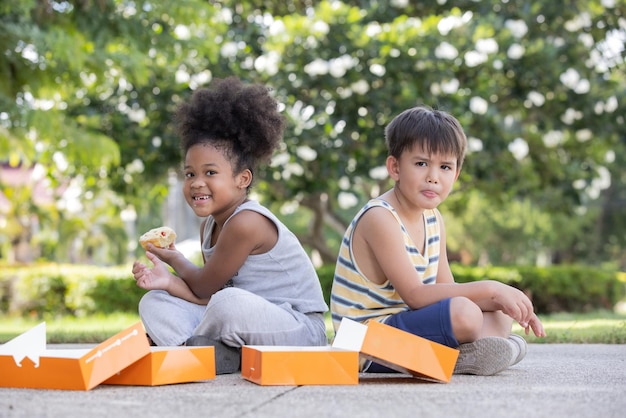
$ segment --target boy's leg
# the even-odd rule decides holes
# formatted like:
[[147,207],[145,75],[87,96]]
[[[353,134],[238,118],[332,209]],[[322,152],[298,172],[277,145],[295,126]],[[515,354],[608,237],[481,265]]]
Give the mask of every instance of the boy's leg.
[[[306,315],[293,310],[290,305],[280,306],[272,303],[261,297],[247,291],[229,286],[213,295],[206,309],[205,315],[194,331],[191,343],[200,335],[211,340],[221,342],[225,347],[216,346],[216,363],[220,361],[217,357],[218,347],[228,361],[231,362],[232,347],[236,352],[244,345],[293,345],[297,346],[318,345],[326,345],[327,341],[323,314],[310,314]],[[230,373],[236,370],[215,364],[223,373]]]
[[[505,338],[495,337],[481,338],[473,342],[459,345],[452,328],[450,308],[451,299],[446,299],[418,310],[412,310],[392,315],[386,320],[386,324],[441,344],[459,349],[460,353],[453,373],[462,374],[493,375],[509,367],[515,354],[514,344]],[[364,371],[376,373],[396,373],[393,370],[372,361],[369,365],[366,364]]]
[[182,344],[192,335],[193,331],[200,321],[204,314],[206,307],[201,305],[194,304],[173,296],[164,291],[158,290],[154,290],[146,293],[139,302],[139,313],[145,329],[149,337],[156,345],[163,346],[177,346]]
[[509,367],[514,354],[512,344],[507,339],[500,337],[483,337],[471,343],[461,344],[458,348],[460,352],[454,370],[454,374],[493,375]]

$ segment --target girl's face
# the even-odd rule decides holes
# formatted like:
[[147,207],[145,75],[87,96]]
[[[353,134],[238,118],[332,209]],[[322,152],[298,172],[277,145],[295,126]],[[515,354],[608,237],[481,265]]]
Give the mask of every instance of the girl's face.
[[232,213],[247,197],[247,189],[253,177],[248,169],[236,174],[234,173],[230,162],[219,149],[209,144],[198,144],[189,148],[185,157],[184,168],[185,181],[183,187],[183,193],[187,202],[197,216],[202,217],[213,215],[217,220],[221,219],[225,221]]

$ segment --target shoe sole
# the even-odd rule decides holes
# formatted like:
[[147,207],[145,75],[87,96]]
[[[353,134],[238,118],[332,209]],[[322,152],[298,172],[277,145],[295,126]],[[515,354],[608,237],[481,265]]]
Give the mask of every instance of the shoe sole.
[[471,343],[461,344],[459,348],[460,353],[454,371],[455,374],[468,374],[486,376],[493,375],[509,367],[513,353],[513,349],[510,342],[507,339],[498,337],[486,337],[477,340]]

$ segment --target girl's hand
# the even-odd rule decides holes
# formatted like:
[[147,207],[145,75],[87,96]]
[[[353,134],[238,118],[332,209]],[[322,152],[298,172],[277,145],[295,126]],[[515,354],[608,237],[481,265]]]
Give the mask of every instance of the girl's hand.
[[146,255],[153,264],[154,268],[149,268],[144,264],[137,261],[134,262],[132,270],[137,286],[147,290],[163,290],[168,291],[173,278],[173,276],[169,269],[167,264],[162,261],[154,254],[148,251]]
[[152,254],[157,256],[161,260],[170,265],[172,265],[174,260],[180,257],[184,257],[182,253],[176,249],[174,244],[172,244],[166,248],[161,248],[157,247],[152,244],[147,244],[147,254],[151,253]]

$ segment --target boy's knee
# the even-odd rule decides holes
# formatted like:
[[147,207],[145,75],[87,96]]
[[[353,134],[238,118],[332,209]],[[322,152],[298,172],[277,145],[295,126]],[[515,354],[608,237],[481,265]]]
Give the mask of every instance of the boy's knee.
[[479,306],[469,299],[465,297],[453,297],[450,303],[450,313],[453,331],[457,339],[460,343],[473,341],[479,337],[483,323],[483,313]]

